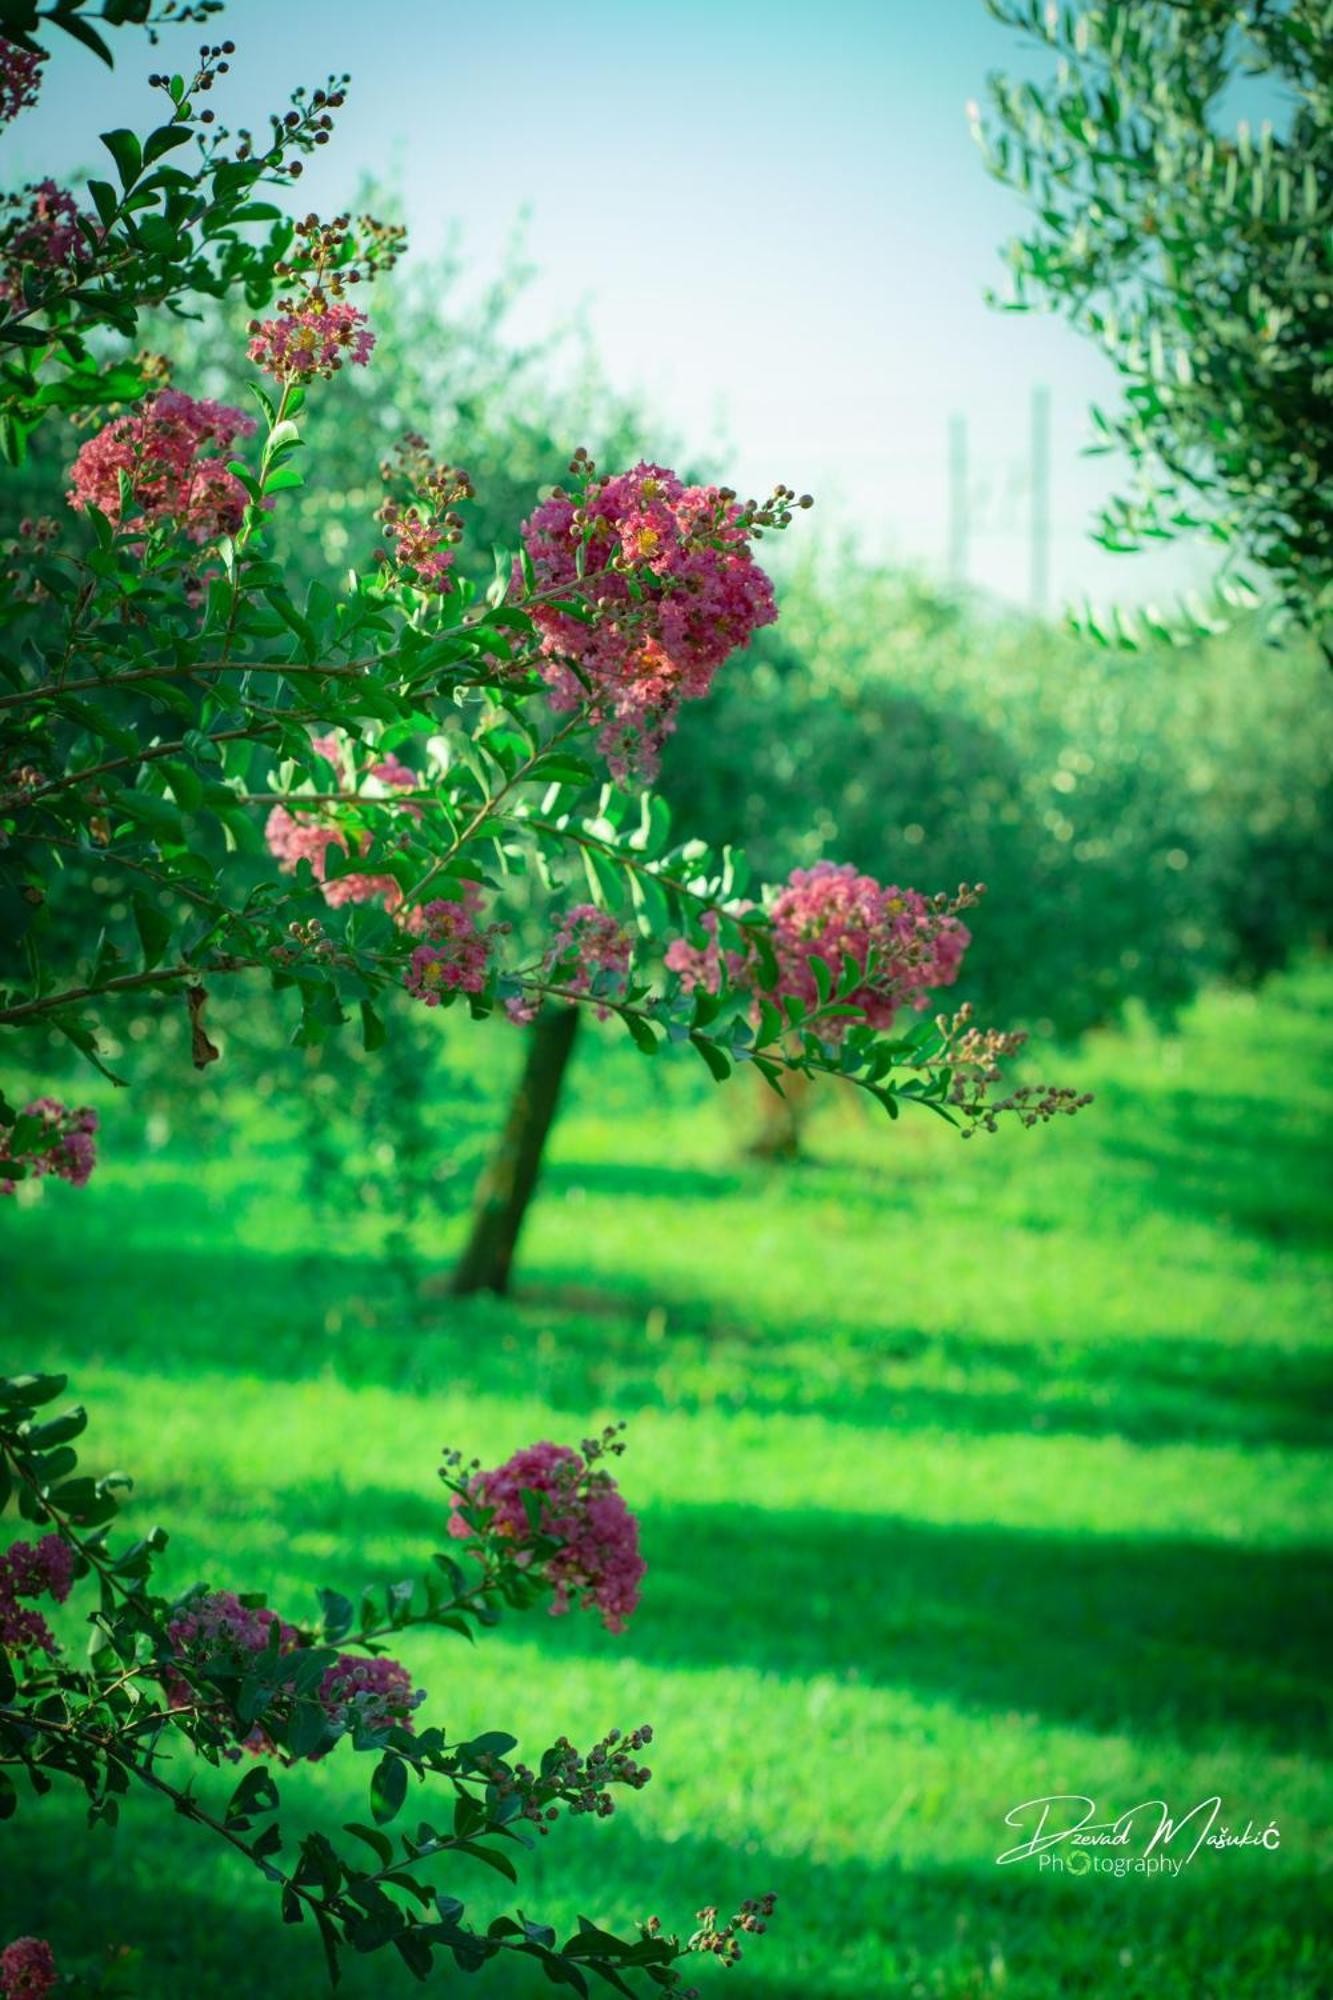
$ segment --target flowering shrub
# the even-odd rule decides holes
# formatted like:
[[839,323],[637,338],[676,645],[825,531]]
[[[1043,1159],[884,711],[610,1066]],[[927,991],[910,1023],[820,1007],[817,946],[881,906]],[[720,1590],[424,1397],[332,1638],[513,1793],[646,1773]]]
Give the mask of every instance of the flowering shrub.
[[[327,226],[312,214],[294,226],[295,246],[290,261],[280,260],[273,269],[276,277],[293,281],[294,293],[278,301],[278,316],[250,324],[249,358],[281,384],[288,385],[311,377],[330,378],[347,362],[364,367],[369,361],[375,338],[365,313],[348,303],[344,295],[348,284],[357,284],[394,264],[401,244],[402,232],[364,217],[357,231],[346,214]],[[332,123],[331,113],[323,112],[320,127],[325,137]],[[330,101],[336,108],[343,100],[339,92]]]
[[[14,1775],[62,1776],[85,1789],[93,1819],[115,1824],[121,1797],[138,1788],[166,1801],[195,1828],[246,1854],[277,1888],[286,1920],[313,1919],[333,1974],[345,1945],[364,1952],[389,1944],[423,1977],[441,1953],[467,1971],[509,1952],[538,1958],[553,1979],[584,1993],[589,1972],[628,1992],[639,1975],[656,1988],[678,1989],[677,1962],[690,1953],[718,1950],[708,1926],[682,1940],[653,1921],[626,1939],[584,1924],[567,1940],[523,1917],[469,1923],[464,1905],[437,1885],[455,1855],[484,1858],[505,1878],[517,1880],[511,1854],[550,1832],[562,1815],[608,1817],[618,1790],[639,1791],[652,1777],[637,1755],[653,1740],[651,1727],[612,1731],[582,1754],[562,1735],[531,1764],[514,1759],[515,1739],[495,1730],[460,1742],[426,1717],[426,1695],[385,1647],[423,1627],[469,1634],[492,1628],[506,1608],[595,1606],[614,1631],[634,1607],[643,1573],[635,1522],[604,1462],[623,1448],[615,1431],[575,1449],[540,1443],[486,1474],[449,1453],[440,1472],[453,1513],[440,1508],[446,1543],[425,1575],[351,1598],[324,1590],[316,1617],[282,1618],[259,1598],[201,1586],[174,1603],[153,1591],[152,1570],[168,1539],[160,1529],[118,1552],[107,1541],[124,1478],[74,1476],[85,1413],[43,1414],[64,1389],[64,1377],[30,1376],[0,1381],[0,1493],[48,1532],[0,1554],[0,1818],[19,1807]],[[331,1834],[305,1833],[288,1861],[279,1820],[282,1771],[337,1754],[370,1758],[368,1815]],[[85,1584],[98,1600],[96,1650],[77,1662],[27,1601],[45,1596],[60,1604]],[[214,1766],[244,1766],[224,1808],[207,1805],[175,1763],[183,1742]],[[46,1990],[20,1982],[54,1969],[48,1944],[24,1938],[0,1958],[9,1993]],[[416,1788],[422,1797],[396,1847],[389,1829]]]
[[[484,593],[453,569],[471,482],[411,437],[388,467],[380,550],[338,590],[318,581],[296,602],[272,554],[299,471],[304,399],[344,366],[373,364],[372,309],[349,298],[399,255],[401,233],[370,221],[291,219],[269,199],[328,138],[346,80],[295,97],[264,139],[220,127],[209,101],[233,50],[205,44],[195,74],[150,78],[168,107],[154,130],[103,134],[117,182],[91,180],[75,238],[53,247],[74,212],[51,199],[52,230],[0,296],[0,446],[16,462],[36,425],[117,409],[73,443],[69,517],[31,525],[0,570],[0,888],[16,921],[0,949],[0,1027],[53,1031],[113,1078],[107,1024],[126,995],[183,1006],[196,1067],[220,1060],[204,1019],[216,981],[266,979],[298,1009],[297,1040],[314,1046],[354,1018],[368,1050],[383,1044],[395,1000],[527,1018],[548,999],[617,1020],[645,1055],[690,1046],[719,1080],[749,1064],[778,1089],[787,1073],[839,1075],[890,1111],[915,1100],[966,1128],[1010,1110],[1029,1123],[1073,1107],[1066,1092],[990,1094],[1018,1041],[955,1017],[896,1024],[959,967],[966,897],[928,900],[827,864],[753,899],[743,857],[675,837],[663,805],[625,781],[650,769],[683,704],[703,698],[733,653],[777,612],[755,545],[792,522],[795,492],[780,484],[762,504],[646,464],[607,477],[580,451],[567,487],[541,500]],[[115,1822],[121,1796],[137,1785],[249,1856],[279,1887],[284,1918],[311,1920],[328,1956],[390,1944],[421,1975],[443,1951],[464,1971],[518,1951],[582,1993],[589,1969],[624,1991],[634,1977],[670,1989],[687,1951],[733,1958],[768,1906],[750,1903],[726,1923],[710,1907],[685,1943],[649,1923],[629,1942],[585,1924],[566,1942],[520,1915],[477,1926],[423,1874],[462,1852],[513,1875],[507,1845],[569,1813],[609,1813],[614,1787],[641,1787],[647,1730],[608,1734],[584,1756],[561,1738],[532,1765],[511,1762],[512,1737],[447,1738],[386,1641],[420,1624],[471,1632],[509,1607],[591,1608],[616,1632],[635,1608],[644,1571],[635,1524],[605,1465],[615,1440],[535,1446],[490,1470],[446,1461],[449,1525],[429,1576],[360,1603],[325,1592],[320,1620],[303,1624],[223,1585],[168,1602],[149,1588],[160,1532],[115,1555],[106,1542],[119,1479],[72,1477],[83,1412],[43,1418],[62,1377],[0,1383],[0,1495],[50,1534],[8,1558],[0,1585],[0,1819],[18,1798],[8,1769],[81,1783],[94,1819]],[[206,295],[247,301],[257,418],[164,384],[160,366],[130,352],[142,309]],[[305,1835],[284,1869],[275,1768],[346,1752],[375,1754],[369,1820]],[[94,1115],[39,1096],[21,1113],[0,1098],[0,1187],[43,1173],[82,1185],[92,1168]],[[32,1599],[72,1584],[96,1585],[95,1653],[75,1666]],[[214,1766],[251,1759],[220,1818],[166,1774],[166,1752],[183,1739]],[[445,1792],[446,1825],[388,1835],[413,1783]],[[535,955],[505,912],[513,879],[550,898]],[[6,103],[29,102],[38,69],[15,56],[4,68]],[[105,48],[76,0],[42,19]],[[11,24],[12,48],[35,59],[32,35]]]
[[36,1598],[49,1594],[55,1602],[62,1603],[68,1595],[74,1570],[70,1551],[54,1536],[44,1536],[36,1545],[18,1541],[0,1555],[0,1645],[19,1654],[37,1648],[53,1655],[57,1648],[49,1626],[41,1613],[19,1605],[19,1598]]
[[485,989],[493,932],[478,929],[477,914],[483,898],[474,885],[463,885],[458,900],[434,899],[421,910],[420,918],[426,941],[412,949],[403,981],[409,993],[428,1006],[437,1006],[456,993],[481,994]]
[[[320,883],[324,900],[332,907],[359,902],[376,902],[393,915],[403,907],[403,893],[393,875],[373,875],[352,871],[330,876],[327,850],[335,847],[341,856],[349,850],[346,836],[336,823],[315,813],[292,812],[283,806],[273,806],[265,823],[266,844],[284,872],[293,873],[302,861],[308,862],[315,880]],[[364,796],[371,800],[416,786],[416,775],[391,754],[370,763],[363,780],[358,780],[347,746],[333,733],[313,738],[311,747],[352,786],[343,796],[350,800],[358,796],[358,784],[365,784]],[[360,849],[368,845],[370,834],[362,834],[355,842]],[[419,808],[408,804],[402,810],[419,819]],[[424,913],[407,912],[404,920],[410,922]]]

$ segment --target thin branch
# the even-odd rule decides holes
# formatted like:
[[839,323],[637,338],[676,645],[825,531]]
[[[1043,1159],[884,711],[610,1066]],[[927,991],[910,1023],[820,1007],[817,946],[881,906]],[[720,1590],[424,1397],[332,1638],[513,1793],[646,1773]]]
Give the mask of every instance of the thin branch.
[[99,985],[89,985],[41,996],[0,1011],[0,1025],[15,1025],[104,995],[169,986],[182,981],[257,969],[263,964],[259,959],[228,957],[202,966],[182,963],[174,967],[132,974],[119,975]]

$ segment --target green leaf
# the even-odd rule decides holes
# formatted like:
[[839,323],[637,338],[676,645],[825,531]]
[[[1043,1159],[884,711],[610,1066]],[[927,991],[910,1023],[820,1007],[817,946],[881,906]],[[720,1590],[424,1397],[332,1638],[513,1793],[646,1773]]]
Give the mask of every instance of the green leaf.
[[372,1816],[377,1825],[387,1824],[396,1816],[405,1801],[407,1789],[407,1768],[402,1759],[392,1752],[386,1752],[377,1766],[371,1781],[370,1799]]
[[383,1867],[389,1866],[393,1859],[393,1844],[386,1834],[357,1822],[344,1823],[343,1830],[366,1843],[376,1855]]
[[119,204],[115,189],[108,183],[99,179],[91,179],[87,185],[99,217],[104,227],[110,227],[115,217]]
[[646,1018],[628,1009],[620,1017],[639,1049],[647,1055],[657,1055],[660,1043]]
[[63,7],[57,10],[60,24],[67,33],[97,54],[110,67],[114,67],[111,51],[102,37],[88,22]]
[[179,759],[161,759],[158,763],[158,769],[176,801],[183,810],[194,811],[203,803],[203,785],[200,776],[189,764]]
[[64,1392],[68,1383],[68,1375],[34,1373],[0,1379],[0,1404],[35,1408],[53,1400]]
[[123,127],[100,135],[116,165],[123,188],[128,192],[138,177],[144,162],[139,141],[133,132]]
[[24,1433],[24,1442],[27,1449],[38,1452],[66,1443],[79,1436],[86,1429],[88,1420],[86,1410],[80,1405],[72,1410],[44,1422],[30,1425]]
[[152,970],[161,962],[172,934],[172,922],[161,907],[144,894],[136,893],[133,898],[134,914],[143,954],[144,971]]
[[150,135],[143,148],[143,161],[146,166],[151,164],[170,150],[188,141],[192,135],[190,126],[184,121],[159,128]]
[[360,1004],[360,1014],[362,1026],[362,1040],[364,1049],[369,1052],[382,1048],[387,1040],[387,1033],[384,1022],[369,1000],[363,1000]]
[[692,1044],[698,1051],[715,1080],[721,1082],[726,1081],[731,1073],[731,1062],[717,1045],[695,1032],[691,1032],[689,1038]]
[[225,1824],[234,1830],[240,1824],[248,1825],[251,1814],[276,1811],[279,1805],[278,1789],[267,1766],[262,1765],[249,1770],[233,1791],[225,1811]]

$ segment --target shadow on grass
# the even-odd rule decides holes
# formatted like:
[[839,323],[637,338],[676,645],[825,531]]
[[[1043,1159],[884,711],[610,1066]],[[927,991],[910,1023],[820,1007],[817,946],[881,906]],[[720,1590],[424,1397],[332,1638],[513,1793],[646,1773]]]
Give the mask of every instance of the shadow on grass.
[[[1270,1749],[1320,1748],[1331,1720],[1327,1660],[1333,1656],[1333,1556],[1320,1549],[1250,1549],[1221,1542],[928,1524],[905,1518],[715,1506],[646,1508],[640,1517],[651,1585],[625,1636],[609,1646],[595,1622],[582,1618],[528,1620],[522,1636],[555,1656],[624,1651],[658,1669],[742,1668],[789,1678],[829,1677],[854,1685],[887,1687],[966,1711],[1030,1716],[1095,1732],[1168,1737],[1202,1748],[1234,1734]],[[439,1544],[443,1513],[436,1497],[369,1488],[355,1494],[355,1518],[422,1548]],[[352,1561],[356,1539],[345,1490],[331,1486],[295,1491],[283,1500],[287,1533],[346,1534]]]
[[832,1306],[817,1319],[742,1320],[702,1296],[665,1295],[651,1284],[572,1284],[560,1273],[535,1272],[514,1300],[423,1295],[424,1267],[391,1268],[371,1254],[318,1257],[244,1249],[230,1255],[136,1244],[105,1226],[86,1231],[78,1260],[38,1254],[0,1273],[8,1320],[42,1326],[57,1322],[78,1331],[61,1343],[61,1363],[76,1375],[81,1358],[170,1377],[223,1368],[273,1381],[297,1381],[331,1372],[348,1386],[377,1385],[419,1395],[461,1381],[488,1395],[540,1396],[584,1421],[589,1408],[753,1411],[810,1415],[858,1426],[997,1434],[1115,1435],[1134,1442],[1317,1446],[1333,1439],[1333,1355],[1312,1345],[1291,1349],[1164,1337],[1095,1343],[980,1339],[892,1324],[837,1323]]
[[[1012,2000],[1115,1994],[1118,2000],[1319,2000],[1333,1966],[1318,1924],[1318,1885],[1308,1860],[1203,1855],[1174,1880],[1060,1878],[990,1862],[928,1867],[774,1856],[702,1834],[668,1843],[641,1835],[619,1819],[613,1828],[564,1826],[534,1860],[515,1896],[529,1914],[572,1930],[572,1910],[584,1906],[623,1932],[645,1907],[685,1930],[701,1901],[730,1902],[761,1887],[776,1891],[779,1911],[768,1937],[747,1942],[735,2000],[903,2000],[924,1993],[960,2000],[1003,1991]],[[133,1976],[137,2000],[317,1999],[327,1990],[319,1947],[307,1925],[289,1930],[278,1922],[275,1893],[234,1856],[211,1850],[205,1836],[133,1813],[116,1835],[86,1828],[69,1801],[29,1816],[0,1881],[0,1924],[49,1936],[65,1965],[98,1958],[109,1942],[130,1944],[144,1955]],[[363,1959],[348,1953],[340,1992],[351,2000],[421,1991],[390,1949]],[[517,2000],[549,1991],[536,1967],[504,1961],[481,1975],[476,1991]],[[480,1870],[463,1867],[440,1885],[464,1897],[474,1922],[504,1907],[503,1890]],[[1010,1801],[977,1801],[978,1826],[1007,1839],[1000,1821]],[[427,1991],[462,1984],[445,1959]]]
[[1154,1096],[1146,1104],[1119,1087],[1122,1101],[1101,1142],[1111,1162],[1123,1161],[1152,1172],[1153,1208],[1193,1220],[1202,1218],[1264,1241],[1327,1249],[1333,1241],[1328,1199],[1326,1137],[1311,1120],[1305,1129],[1268,1118],[1257,1124],[1253,1099],[1221,1097],[1180,1087]]

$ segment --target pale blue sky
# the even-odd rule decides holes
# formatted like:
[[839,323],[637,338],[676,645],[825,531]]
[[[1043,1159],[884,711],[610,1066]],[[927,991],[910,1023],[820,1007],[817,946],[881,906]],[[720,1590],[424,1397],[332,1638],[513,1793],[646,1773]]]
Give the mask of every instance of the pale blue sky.
[[[974,477],[971,579],[1015,599],[1027,592],[1026,469],[1030,391],[1045,382],[1053,396],[1053,595],[1142,601],[1188,580],[1183,556],[1109,559],[1086,540],[1087,516],[1110,476],[1107,462],[1081,458],[1089,399],[1107,394],[1109,374],[1094,351],[1055,320],[989,311],[983,292],[1004,277],[996,250],[1022,217],[1017,200],[987,179],[968,134],[965,108],[992,67],[1025,60],[976,0],[599,0],[356,0],[232,0],[211,33],[239,44],[220,115],[234,125],[281,104],[288,86],[347,68],[354,83],[334,141],[301,181],[300,205],[335,210],[368,170],[401,186],[414,244],[429,253],[456,227],[479,279],[496,268],[518,212],[529,210],[528,249],[541,274],[522,303],[515,330],[534,335],[582,310],[612,383],[637,391],[692,448],[724,451],[733,484],[763,491],[778,477],[817,494],[824,533],[855,520],[868,549],[942,569],[947,535],[946,437],[952,411],[967,418]],[[202,32],[187,28],[154,53],[129,30],[118,36],[115,77],[62,38],[42,103],[18,121],[4,147],[5,181],[87,161],[86,132],[150,117],[146,71],[187,61]]]

